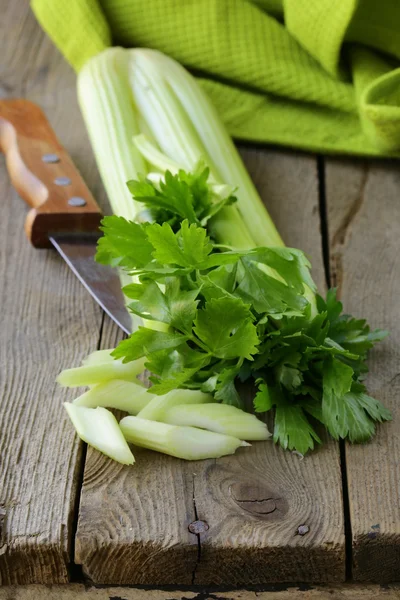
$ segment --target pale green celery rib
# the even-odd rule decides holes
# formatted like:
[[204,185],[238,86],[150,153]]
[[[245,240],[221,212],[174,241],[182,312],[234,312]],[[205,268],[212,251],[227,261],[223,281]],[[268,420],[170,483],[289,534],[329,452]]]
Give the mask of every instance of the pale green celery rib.
[[130,465],[136,461],[123,435],[116,419],[112,413],[104,408],[96,408],[96,409],[65,403],[63,404],[73,424],[78,435],[82,440],[114,460],[123,464]]
[[142,411],[146,406],[155,396],[138,383],[122,380],[115,379],[95,386],[91,389],[75,399],[72,404],[79,406],[84,406],[92,408],[101,407],[113,408],[127,412],[131,415],[136,415]]
[[196,390],[176,389],[164,395],[158,396],[153,396],[152,400],[148,403],[138,415],[140,418],[158,421],[163,421],[164,412],[169,408],[184,404],[199,404],[211,403],[213,400],[213,395]]
[[168,170],[173,174],[176,174],[179,170],[183,168],[181,165],[167,156],[158,149],[153,142],[151,142],[145,134],[141,134],[134,136],[133,141],[136,147],[149,164],[160,170],[163,173]]
[[[152,121],[149,124],[154,136],[162,149],[168,156],[182,163],[186,157],[185,168],[193,169],[193,156],[189,156],[181,140],[186,134],[191,141],[195,140],[195,147],[198,153],[197,160],[202,156],[210,167],[213,175],[217,180],[237,187],[238,209],[254,241],[252,246],[284,246],[282,240],[274,224],[261,200],[249,175],[231,139],[210,100],[193,77],[177,62],[158,51],[147,49],[130,50],[135,62],[130,65],[130,76],[136,102],[141,111],[146,111],[145,118]],[[215,218],[218,237],[230,234],[227,224],[219,225],[219,221],[229,221],[234,207],[228,207]],[[178,105],[177,115],[181,117],[170,124],[169,120],[172,109]],[[166,121],[169,134],[157,134],[157,127],[163,127]],[[153,107],[148,97],[158,97]],[[178,141],[172,145],[170,138],[173,134]],[[134,78],[137,71],[138,77]]]
[[113,379],[121,379],[135,382],[138,375],[144,371],[144,364],[146,359],[144,357],[124,364],[121,360],[115,360],[109,362],[85,365],[80,367],[63,370],[58,376],[56,380],[62,387],[77,387],[95,385]]
[[166,423],[177,425],[197,427],[251,441],[256,441],[267,440],[271,435],[268,430],[266,424],[259,420],[255,415],[247,413],[233,406],[216,403],[210,404],[184,404],[180,406],[171,406],[166,408],[162,415],[162,421]]
[[96,160],[113,212],[128,219],[134,219],[140,206],[133,199],[126,185],[127,180],[137,178],[140,173],[145,174],[147,170],[144,160],[132,141],[133,136],[140,132],[128,80],[128,52],[120,48],[109,48],[87,62],[80,72],[77,81],[79,103],[89,135]]
[[210,458],[218,458],[222,456],[232,454],[241,446],[250,445],[234,437],[228,436],[191,427],[181,427],[130,416],[120,420],[120,428],[127,441],[139,446],[153,450],[186,460],[198,460]]

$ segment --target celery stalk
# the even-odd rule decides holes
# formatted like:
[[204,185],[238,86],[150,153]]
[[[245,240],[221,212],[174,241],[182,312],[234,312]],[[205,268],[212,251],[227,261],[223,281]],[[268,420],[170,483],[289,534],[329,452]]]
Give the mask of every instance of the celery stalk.
[[61,386],[71,388],[98,384],[103,383],[112,379],[119,379],[136,382],[138,375],[144,371],[145,358],[142,358],[125,364],[120,360],[114,360],[109,362],[85,365],[77,368],[66,369],[59,374],[56,380]]
[[179,405],[186,404],[195,404],[200,405],[213,402],[213,396],[210,394],[204,393],[198,390],[176,389],[164,395],[158,396],[154,396],[151,400],[141,411],[138,415],[140,418],[158,421],[163,421],[164,412],[169,408]]
[[224,404],[213,403],[211,404],[186,404],[179,406],[171,406],[164,411],[162,417],[163,422],[175,425],[190,426],[197,427],[251,441],[261,440],[265,440],[269,438],[270,434],[265,423],[261,421],[254,415],[245,412],[233,406]]
[[142,386],[130,381],[119,380],[115,379],[95,386],[91,389],[75,399],[72,404],[79,406],[84,406],[93,408],[100,407],[105,407],[118,409],[127,412],[132,415],[136,415],[146,407],[146,406],[155,396]]
[[81,406],[77,406],[69,403],[64,403],[65,408],[75,428],[78,435],[82,440],[95,448],[107,456],[120,463],[130,465],[136,461],[119,427],[116,419],[112,413],[104,408],[98,408],[94,409]]
[[181,427],[129,416],[120,421],[120,428],[127,441],[142,447],[187,460],[197,460],[211,458],[215,458],[234,453],[238,447],[250,445],[236,438],[191,427]]
[[95,351],[88,355],[86,358],[82,360],[82,365],[85,366],[105,363],[107,362],[111,362],[115,359],[111,356],[112,348],[111,349],[107,349]]
[[127,181],[147,171],[143,158],[132,142],[132,137],[140,132],[138,121],[129,87],[128,70],[129,54],[121,48],[109,48],[87,62],[80,72],[77,80],[79,104],[83,115],[97,163],[113,212],[128,219],[134,219],[140,207],[133,199],[126,185]]

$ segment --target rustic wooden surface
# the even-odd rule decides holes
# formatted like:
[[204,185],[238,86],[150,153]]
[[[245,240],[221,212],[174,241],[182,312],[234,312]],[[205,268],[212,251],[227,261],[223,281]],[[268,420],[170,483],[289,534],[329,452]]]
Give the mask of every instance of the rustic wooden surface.
[[[76,542],[75,562],[82,564],[84,573],[96,583],[135,584],[220,584],[245,585],[284,581],[343,581],[345,576],[344,533],[339,456],[337,444],[329,442],[319,451],[301,460],[299,456],[281,450],[268,441],[239,452],[233,457],[190,463],[141,450],[134,468],[119,467],[90,449],[86,461]],[[312,258],[315,278],[321,290],[325,285],[319,220],[318,179],[315,158],[276,151],[243,150],[243,158],[287,244],[304,248]],[[119,332],[106,318],[101,347],[112,347],[118,340]],[[196,519],[204,522],[204,532],[196,536],[188,531],[189,524]],[[308,525],[309,533],[304,536],[296,535],[299,525]]]
[[390,336],[371,353],[369,362],[370,372],[367,382],[369,390],[392,411],[394,421],[378,428],[378,434],[372,442],[366,445],[346,445],[346,461],[352,535],[353,559],[353,576],[355,580],[380,582],[400,580],[400,416],[399,405],[400,383],[400,321],[399,317],[400,279],[400,175],[398,163],[371,161],[330,160],[326,165],[326,191],[331,257],[331,276],[334,285],[338,285],[345,310],[368,319],[372,326],[390,330]]
[[[56,389],[53,378],[62,367],[79,363],[81,357],[96,348],[114,346],[121,335],[99,309],[53,251],[33,251],[23,234],[25,208],[10,185],[0,156],[0,184],[2,191],[2,218],[0,222],[0,252],[2,336],[0,356],[0,584],[57,583],[68,581],[70,561],[74,559],[95,582],[113,583],[216,584],[240,585],[285,581],[344,581],[345,572],[345,546],[339,450],[333,441],[306,458],[283,452],[268,442],[240,452],[237,457],[187,464],[142,450],[134,468],[119,467],[89,448],[86,459],[82,490],[83,452],[60,405],[73,395]],[[326,192],[332,281],[340,287],[346,310],[366,316],[374,325],[391,328],[392,336],[371,355],[369,388],[394,411],[395,422],[380,428],[376,439],[371,445],[345,448],[352,534],[347,523],[348,563],[352,560],[355,579],[385,581],[400,578],[399,427],[396,409],[398,383],[399,326],[396,308],[400,282],[397,269],[400,177],[397,164],[328,160],[326,164]],[[75,75],[39,28],[25,0],[0,0],[0,97],[26,97],[40,104],[103,209],[106,201],[76,101]],[[302,154],[245,149],[242,155],[287,244],[302,247],[313,259],[315,280],[324,287],[316,159]],[[49,598],[140,598],[144,593],[167,599],[224,600],[265,595],[260,592],[153,592],[116,588],[99,590],[67,587],[59,588],[0,588],[0,599]],[[398,598],[399,589],[346,587],[268,592],[270,599],[359,598]],[[188,532],[188,524],[197,519],[207,523],[199,536]],[[296,535],[298,525],[309,526],[306,536]]]
[[[81,466],[81,448],[62,409],[62,403],[69,395],[56,388],[54,381],[56,373],[66,364],[75,362],[95,348],[98,342],[101,312],[55,252],[33,250],[23,233],[27,208],[10,186],[3,159],[0,154],[0,178],[2,217],[0,221],[0,295],[1,317],[0,378],[0,583],[67,582],[77,490],[77,479]],[[65,144],[76,157],[89,184],[97,181],[93,160],[75,101],[74,76],[39,29],[25,2],[2,2],[0,25],[0,97],[25,96],[40,103]]]
[[396,586],[389,586],[382,588],[377,585],[362,586],[354,585],[346,585],[334,587],[320,586],[307,588],[289,587],[277,587],[262,591],[235,590],[223,591],[214,590],[209,592],[200,589],[196,591],[181,590],[174,588],[165,591],[122,587],[94,588],[76,584],[69,585],[45,587],[36,585],[23,587],[6,588],[0,589],[0,600],[400,600],[400,588]]

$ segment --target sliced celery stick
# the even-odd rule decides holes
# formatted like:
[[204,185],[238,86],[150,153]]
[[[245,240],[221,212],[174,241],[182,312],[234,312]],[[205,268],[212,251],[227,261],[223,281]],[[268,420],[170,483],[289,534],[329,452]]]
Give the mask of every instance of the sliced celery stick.
[[95,351],[90,354],[82,361],[82,365],[86,366],[89,365],[99,364],[107,362],[111,362],[115,359],[111,355],[112,349],[105,349],[101,350]]
[[112,379],[120,379],[137,382],[136,378],[144,369],[145,357],[137,360],[123,364],[121,360],[115,360],[103,363],[86,365],[79,367],[65,370],[60,373],[56,380],[62,387],[78,387],[103,383]]
[[133,382],[121,380],[109,380],[111,381],[96,385],[73,401],[74,405],[94,408],[99,407],[106,407],[113,408],[125,411],[132,415],[137,415],[155,396],[149,393],[147,389]]
[[190,427],[181,427],[130,416],[120,420],[120,427],[126,440],[136,445],[187,460],[197,460],[209,458],[215,458],[234,453],[239,446],[248,446],[249,444],[234,437]]
[[268,439],[271,435],[268,430],[266,424],[261,421],[254,415],[245,412],[233,406],[224,404],[214,403],[210,404],[186,404],[179,406],[173,406],[165,410],[163,414],[163,422],[176,425],[189,426],[197,427],[251,441]]
[[94,409],[81,406],[76,406],[70,403],[64,403],[65,408],[80,438],[87,443],[114,460],[123,464],[133,464],[135,460],[113,414],[105,408],[98,408]]
[[142,409],[138,415],[138,417],[145,419],[157,421],[164,421],[163,417],[165,410],[171,407],[183,404],[201,404],[213,402],[213,396],[202,392],[198,390],[194,390],[176,389],[164,395],[158,396],[154,396],[152,400]]

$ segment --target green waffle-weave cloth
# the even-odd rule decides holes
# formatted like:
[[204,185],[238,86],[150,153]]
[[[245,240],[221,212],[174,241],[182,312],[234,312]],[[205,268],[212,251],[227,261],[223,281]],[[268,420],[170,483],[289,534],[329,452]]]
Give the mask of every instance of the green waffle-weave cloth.
[[76,71],[89,59],[110,45],[155,48],[173,57],[194,73],[213,101],[232,136],[239,139],[277,144],[314,151],[376,156],[400,156],[400,0],[32,0],[32,7],[40,24]]

